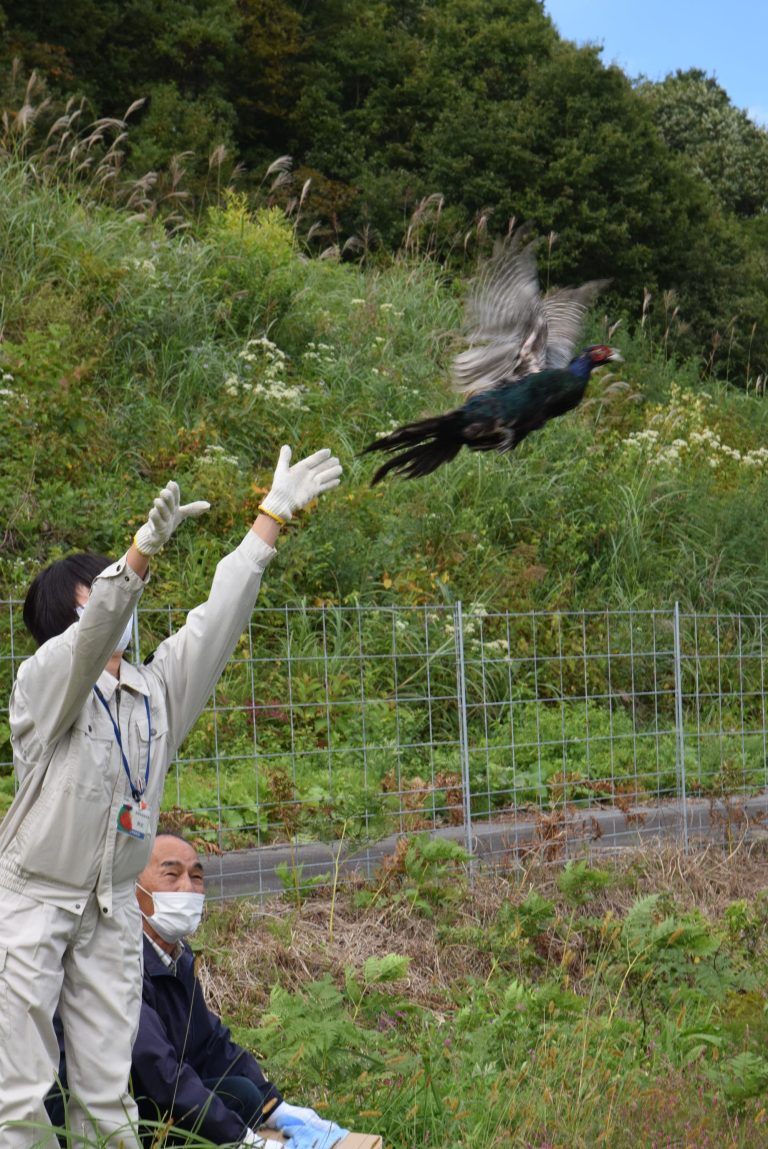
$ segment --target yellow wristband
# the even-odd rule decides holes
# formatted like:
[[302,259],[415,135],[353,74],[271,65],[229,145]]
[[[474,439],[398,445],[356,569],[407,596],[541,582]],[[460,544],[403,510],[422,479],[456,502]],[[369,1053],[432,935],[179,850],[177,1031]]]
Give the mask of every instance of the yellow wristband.
[[259,504],[257,509],[261,513],[267,516],[281,526],[286,525],[287,520],[274,513],[268,509],[262,504]]
[[149,553],[142,550],[139,546],[137,542],[137,535],[134,535],[132,542],[137,551],[144,557],[148,558],[155,557]]

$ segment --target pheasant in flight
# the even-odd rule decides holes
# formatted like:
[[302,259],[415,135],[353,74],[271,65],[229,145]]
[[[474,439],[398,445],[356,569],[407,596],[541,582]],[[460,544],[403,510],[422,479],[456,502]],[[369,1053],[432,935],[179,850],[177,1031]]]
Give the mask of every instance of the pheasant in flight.
[[592,280],[577,288],[567,288],[540,294],[534,241],[525,242],[520,231],[487,264],[474,283],[466,305],[467,349],[456,356],[451,367],[455,388],[467,397],[463,405],[445,414],[409,423],[370,443],[363,452],[381,451],[393,454],[375,472],[371,485],[379,483],[390,471],[409,479],[424,476],[453,459],[464,446],[473,451],[510,451],[533,431],[580,404],[592,371],[603,364],[623,358],[617,350],[605,345],[591,345],[574,357],[573,350],[590,305],[608,280]]

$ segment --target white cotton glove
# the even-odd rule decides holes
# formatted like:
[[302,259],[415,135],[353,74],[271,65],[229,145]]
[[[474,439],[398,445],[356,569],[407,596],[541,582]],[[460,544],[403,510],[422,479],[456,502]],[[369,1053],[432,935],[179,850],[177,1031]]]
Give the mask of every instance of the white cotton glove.
[[248,1129],[240,1143],[240,1149],[245,1149],[245,1147],[254,1147],[254,1149],[285,1149],[284,1143],[268,1138],[263,1137],[253,1130]]
[[259,507],[282,520],[290,520],[294,511],[302,508],[322,493],[339,485],[342,468],[338,460],[329,449],[322,449],[294,465],[290,465],[292,450],[285,444],[281,449],[274,475],[271,489]]
[[295,1106],[283,1101],[266,1117],[265,1124],[268,1128],[279,1129],[282,1118],[289,1117],[302,1122],[323,1132],[328,1132],[332,1123],[325,1120],[311,1108]]
[[199,516],[211,507],[207,501],[200,501],[180,506],[180,493],[178,484],[171,480],[154,501],[153,506],[149,513],[148,520],[137,532],[134,538],[134,544],[143,555],[150,556],[157,554],[168,541],[180,523],[186,518]]

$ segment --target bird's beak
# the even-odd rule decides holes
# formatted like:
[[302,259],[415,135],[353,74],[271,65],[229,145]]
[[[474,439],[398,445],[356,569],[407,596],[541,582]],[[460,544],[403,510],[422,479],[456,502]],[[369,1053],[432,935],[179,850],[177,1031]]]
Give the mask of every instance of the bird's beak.
[[619,351],[614,348],[609,348],[610,353],[607,357],[608,361],[614,361],[623,362],[623,357]]

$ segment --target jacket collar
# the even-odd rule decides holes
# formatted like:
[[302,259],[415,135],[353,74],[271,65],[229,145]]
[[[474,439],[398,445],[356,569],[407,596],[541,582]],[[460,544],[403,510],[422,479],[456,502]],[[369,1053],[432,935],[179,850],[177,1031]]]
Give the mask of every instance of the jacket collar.
[[143,942],[144,964],[145,973],[152,977],[161,976],[173,976],[189,959],[187,955],[192,956],[192,952],[186,944],[182,942],[182,950],[175,962],[176,967],[175,971],[165,964],[146,933],[143,933]]
[[119,681],[105,670],[100,676],[96,684],[107,702],[111,700],[118,686],[127,688],[145,696],[149,696],[149,688],[143,675],[138,668],[123,658],[121,664]]

